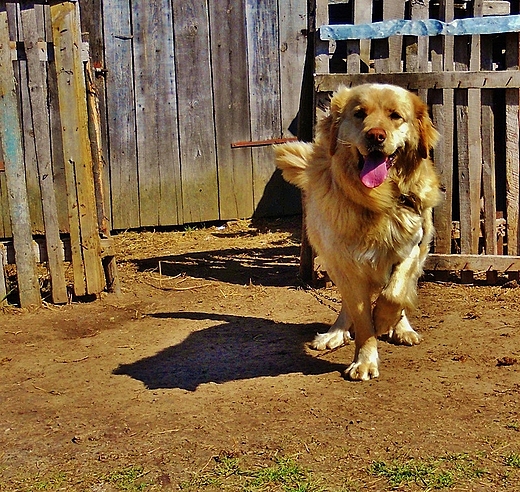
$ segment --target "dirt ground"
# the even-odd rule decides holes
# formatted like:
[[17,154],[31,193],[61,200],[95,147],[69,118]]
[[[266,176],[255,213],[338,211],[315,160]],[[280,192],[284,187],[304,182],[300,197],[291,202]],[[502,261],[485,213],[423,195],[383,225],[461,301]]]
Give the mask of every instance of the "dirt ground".
[[320,354],[307,347],[316,332],[326,331],[336,317],[335,289],[304,290],[298,285],[299,219],[256,223],[238,221],[202,229],[167,232],[126,232],[115,236],[123,295],[105,295],[93,302],[76,302],[62,307],[48,306],[33,312],[9,308],[1,315],[0,346],[0,491],[35,490],[107,491],[128,490],[277,490],[284,491],[433,490],[520,490],[520,291],[514,283],[494,287],[451,283],[420,282],[420,304],[410,319],[425,339],[416,347],[402,347],[379,341],[380,378],[360,384],[343,379],[342,371],[353,358],[353,344]]

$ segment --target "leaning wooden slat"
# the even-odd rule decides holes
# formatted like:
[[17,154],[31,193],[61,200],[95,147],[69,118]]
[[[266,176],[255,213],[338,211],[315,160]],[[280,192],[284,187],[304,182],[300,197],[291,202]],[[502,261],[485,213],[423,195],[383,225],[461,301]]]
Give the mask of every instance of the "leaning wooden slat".
[[[104,169],[105,163],[102,144],[101,121],[97,88],[94,83],[94,76],[90,61],[87,61],[85,68],[85,73],[87,88],[87,103],[89,122],[89,133],[91,144],[93,163],[93,171],[97,213],[99,231],[102,237],[107,241],[111,241],[110,234],[110,224],[107,213],[107,205],[103,178],[106,174]],[[121,290],[116,261],[114,254],[103,256],[103,243],[102,241],[101,246],[102,250],[101,254],[103,267],[105,272],[105,276],[107,291],[119,295]]]
[[[74,246],[81,251],[72,257],[77,261],[82,257],[84,266],[85,280],[79,283],[77,293],[97,294],[104,289],[105,283],[100,253],[101,249],[99,236],[92,169],[92,158],[88,130],[88,120],[86,102],[86,92],[81,53],[81,40],[79,24],[78,5],[70,1],[51,5],[52,26],[57,70],[60,112],[62,124],[63,145],[66,167],[70,177],[67,177],[69,204],[73,208],[68,210],[71,221],[71,239],[80,241]],[[77,227],[77,237],[72,237],[72,227]]]
[[23,35],[27,60],[28,80],[28,90],[32,111],[32,124],[34,135],[36,157],[43,210],[43,217],[48,256],[48,266],[51,279],[51,295],[53,303],[66,303],[68,299],[64,265],[60,249],[60,236],[53,175],[50,141],[49,116],[47,103],[46,72],[46,65],[40,61],[38,42],[39,37],[37,29],[35,10],[31,8],[21,10],[21,16]]
[[23,158],[22,137],[12,60],[11,59],[9,29],[6,11],[0,5],[0,94],[4,95],[0,99],[0,139],[5,165],[5,172],[7,184],[9,206],[16,254],[17,270],[17,277],[21,306],[41,305],[41,298],[37,270],[36,259],[31,247],[32,239],[31,222],[29,210]]

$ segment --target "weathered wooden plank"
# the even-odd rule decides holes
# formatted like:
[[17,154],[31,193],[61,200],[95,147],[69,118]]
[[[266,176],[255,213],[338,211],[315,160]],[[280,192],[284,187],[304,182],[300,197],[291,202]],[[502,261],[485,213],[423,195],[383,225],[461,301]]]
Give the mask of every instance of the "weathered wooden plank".
[[[401,72],[402,68],[401,64],[402,56],[403,36],[392,36],[394,37],[380,40],[373,40],[374,62],[374,67],[377,72]],[[398,0],[388,0],[383,3],[383,20],[400,19],[404,19],[405,2]]]
[[515,271],[520,270],[520,256],[494,255],[485,255],[431,254],[427,258],[423,269],[428,271],[443,270],[450,270],[454,271],[459,270],[482,271],[495,270],[500,272]]
[[0,6],[0,140],[5,166],[5,174],[7,183],[9,204],[17,264],[17,277],[21,307],[41,304],[40,292],[35,257],[30,246],[32,238],[30,213],[28,204],[23,157],[21,124],[19,119],[18,104],[13,67],[9,46],[10,40],[7,13],[4,7]]
[[[520,142],[519,119],[519,110],[520,106],[519,89],[508,89],[505,91],[506,113],[506,126],[505,130],[506,136],[505,142],[506,160],[506,208],[507,230],[507,243],[508,247],[507,252],[510,255],[516,255],[520,253],[520,228],[519,224],[520,218],[520,159],[519,148]],[[506,38],[506,72],[518,73],[520,52],[519,47],[519,35],[516,33],[512,34],[508,34]]]
[[[482,165],[483,222],[484,245],[486,254],[498,254],[498,241],[496,223],[497,210],[496,209],[496,189],[495,136],[495,108],[494,103],[493,90],[482,89],[481,98],[481,106]],[[491,69],[493,62],[493,41],[491,37],[487,36],[481,36],[481,66],[485,69]]]
[[307,24],[306,2],[301,0],[279,0],[278,7],[279,31],[280,75],[281,128],[281,137],[288,137],[295,136],[295,131],[291,132],[289,128],[297,116],[299,104],[299,90],[301,86],[306,50],[306,38],[304,34]]
[[329,73],[330,47],[328,41],[322,41],[319,36],[316,36],[315,29],[319,29],[319,26],[328,24],[329,20],[328,15],[328,0],[309,0],[309,10],[314,16],[313,30],[309,32],[309,35],[313,35],[315,36],[313,41],[315,46],[315,73]]
[[[464,216],[464,221],[469,222],[469,227],[467,227],[469,235],[469,250],[464,252],[478,254],[480,226],[480,199],[482,167],[481,126],[481,95],[479,89],[469,88],[468,93],[468,138],[467,142],[468,148],[468,187],[470,208],[468,216],[465,217],[461,208],[461,223]],[[471,35],[469,70],[474,72],[479,71],[481,67],[480,44],[480,35]],[[474,17],[482,16],[482,0],[476,0],[474,3]]]
[[451,253],[452,210],[453,188],[453,179],[454,107],[454,98],[453,91],[447,90],[437,90],[432,92],[430,102],[434,122],[441,134],[440,140],[434,151],[434,161],[440,175],[444,199],[434,210],[434,223],[436,231],[435,244],[435,251],[441,253]]
[[[276,138],[281,135],[281,115],[279,81],[280,74],[279,41],[276,18],[277,14],[277,0],[269,0],[261,6],[257,1],[249,0],[246,3],[246,20],[248,44],[249,74],[249,83],[252,139],[257,140]],[[300,210],[300,199],[296,191],[286,185],[280,174],[276,173],[271,148],[253,148],[252,152],[253,156],[253,187],[255,214],[263,216],[289,212],[288,207],[293,206],[293,211]]]
[[350,86],[365,83],[390,83],[402,86],[409,89],[445,89],[492,88],[520,88],[520,72],[512,71],[482,71],[478,72],[460,71],[406,73],[378,73],[356,74],[315,74],[315,89],[320,92],[328,92],[336,90],[338,86],[343,85]]
[[153,226],[179,223],[182,215],[179,145],[175,136],[179,134],[177,123],[176,79],[174,58],[173,27],[171,0],[159,0],[152,2],[132,2],[132,20],[134,40],[134,49],[137,145],[140,213],[140,226]]
[[[347,73],[359,73],[363,71],[366,71],[370,64],[370,48],[371,44],[370,40],[346,40],[346,47],[347,54],[346,63],[346,69]],[[362,24],[370,22],[372,18],[372,13],[373,7],[372,2],[363,2],[358,0],[354,2],[354,7],[353,18],[354,24]],[[364,65],[363,70],[362,65]]]
[[209,22],[206,0],[188,0],[183,2],[173,2],[173,12],[175,39],[175,58],[183,61],[176,72],[179,121],[179,133],[183,203],[183,222],[201,222],[218,218],[218,193],[215,136],[213,126],[213,101],[211,72],[209,36]]
[[495,161],[495,124],[493,94],[491,90],[482,90],[482,155],[483,159],[482,178],[482,187],[484,202],[483,206],[484,218],[484,228],[485,254],[497,254],[496,206],[496,181],[495,174],[496,170]]
[[6,249],[4,245],[0,244],[0,307],[6,303],[7,293],[7,288],[5,272],[4,268],[7,262],[6,258],[7,254]]
[[[436,231],[434,248],[435,252],[447,254],[451,253],[452,239],[452,216],[454,157],[454,91],[449,89],[430,90],[430,103],[434,122],[440,133],[440,140],[434,151],[434,161],[441,178],[441,188],[445,199],[434,209],[434,224]],[[453,37],[438,36],[430,40],[431,50],[432,72],[441,73],[446,70],[453,70]],[[449,0],[445,2],[441,2],[439,15],[443,20],[452,21],[454,12],[453,0]]]
[[[33,109],[31,105],[31,96],[27,82],[28,76],[28,63],[25,54],[18,57],[15,67],[15,76],[17,80],[20,104],[23,139],[24,155],[24,159],[26,174],[26,181],[33,234],[44,234],[44,228],[42,202],[42,198],[39,179],[37,151],[36,147],[34,122],[32,117]],[[8,21],[15,26],[17,31],[16,40],[19,42],[23,41],[22,22],[22,12],[28,10],[34,10],[34,4],[30,2],[21,2],[16,4],[16,19],[13,18]]]
[[[251,141],[250,115],[247,85],[243,83],[247,78],[247,46],[245,30],[235,28],[242,23],[245,17],[244,4],[233,0],[226,0],[217,2],[210,2],[210,18],[219,20],[210,23],[211,35],[212,76],[214,81],[214,114],[219,182],[219,215],[222,220],[236,218],[251,217],[253,213],[253,186],[252,157],[250,148],[231,148],[230,141]],[[234,32],[234,36],[229,36],[229,32]]]
[[21,22],[27,62],[28,80],[27,78],[28,95],[30,99],[31,117],[34,140],[39,186],[43,211],[43,217],[48,255],[48,265],[51,282],[51,298],[54,303],[66,303],[68,299],[64,265],[58,251],[60,240],[60,236],[52,164],[52,158],[50,142],[49,114],[47,104],[47,77],[46,64],[40,61],[40,50],[37,41],[42,37],[38,32],[35,8],[21,8]]
[[92,81],[88,92],[94,91],[96,104],[99,108],[98,112],[100,124],[99,128],[100,136],[100,143],[99,148],[102,149],[103,165],[100,170],[102,183],[104,201],[105,215],[104,220],[111,224],[111,204],[110,177],[108,161],[108,151],[109,147],[106,102],[106,88],[105,47],[103,31],[103,26],[104,22],[100,22],[100,18],[104,20],[104,2],[100,0],[81,0],[81,27],[84,39],[88,39],[89,59],[89,63],[93,76],[91,77]]
[[[428,71],[428,63],[429,38],[425,36],[418,36],[416,37],[409,37],[404,39],[405,51],[404,69],[408,72],[423,72]],[[411,2],[411,18],[415,20],[427,19],[429,16],[429,0],[421,2]],[[422,99],[426,101],[428,96],[428,89],[419,89],[418,94]]]
[[[6,238],[12,235],[9,212],[8,197],[7,188],[4,169],[0,174],[0,237]],[[1,145],[0,148],[0,156],[2,164],[4,163],[3,157],[1,154]]]
[[[100,243],[92,168],[92,157],[89,139],[85,81],[81,56],[81,40],[79,18],[79,5],[69,2],[64,2],[51,5],[52,25],[58,81],[59,100],[64,153],[67,177],[67,192],[69,196],[69,215],[71,227],[71,237],[74,247],[80,252],[73,256],[73,264],[82,260],[83,268],[75,268],[75,282],[74,286],[76,294],[97,294],[105,288],[105,281],[101,262]],[[81,280],[79,273],[84,267],[84,278]],[[73,235],[72,227],[78,229]]]
[[133,40],[129,0],[103,0],[103,18],[106,62],[107,100],[107,120],[110,131],[108,154],[110,161],[110,181],[112,224],[113,229],[124,229],[140,226],[139,208],[138,168],[137,157],[135,100],[133,79],[135,75],[132,50]]

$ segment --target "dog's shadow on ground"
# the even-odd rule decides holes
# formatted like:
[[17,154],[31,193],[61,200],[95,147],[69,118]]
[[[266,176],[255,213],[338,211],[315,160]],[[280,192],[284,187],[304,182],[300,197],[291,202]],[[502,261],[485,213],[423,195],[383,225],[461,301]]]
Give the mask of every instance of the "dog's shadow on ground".
[[131,261],[137,265],[139,271],[157,270],[160,263],[162,275],[174,277],[180,274],[184,274],[197,278],[214,279],[233,284],[247,284],[251,282],[267,286],[283,286],[294,285],[298,276],[299,256],[299,247],[293,245],[266,248],[230,249],[191,252],[183,254],[142,259]]
[[120,365],[113,373],[117,375],[126,375],[143,382],[147,389],[169,389],[176,388],[195,391],[199,385],[210,382],[217,383],[293,373],[301,373],[307,375],[316,375],[345,370],[345,366],[320,359],[318,351],[315,355],[306,352],[305,344],[311,340],[317,332],[327,331],[328,326],[321,324],[295,324],[277,323],[268,319],[194,312],[179,312],[177,313],[158,313],[149,316],[166,319],[209,320],[222,321],[218,325],[192,333],[183,342],[165,349],[153,356],[142,359],[130,364]]

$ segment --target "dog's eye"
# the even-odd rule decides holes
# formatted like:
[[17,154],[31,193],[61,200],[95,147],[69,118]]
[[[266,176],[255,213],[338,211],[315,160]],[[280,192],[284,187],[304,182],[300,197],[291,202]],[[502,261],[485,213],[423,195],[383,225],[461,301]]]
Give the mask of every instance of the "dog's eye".
[[398,120],[403,118],[402,117],[398,112],[394,111],[393,110],[390,114],[390,118],[394,120]]
[[359,109],[354,112],[354,117],[359,119],[363,119],[366,117],[366,113],[363,109]]

